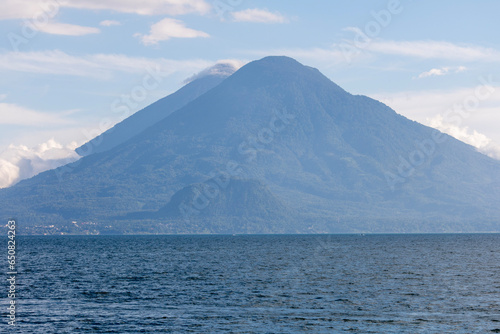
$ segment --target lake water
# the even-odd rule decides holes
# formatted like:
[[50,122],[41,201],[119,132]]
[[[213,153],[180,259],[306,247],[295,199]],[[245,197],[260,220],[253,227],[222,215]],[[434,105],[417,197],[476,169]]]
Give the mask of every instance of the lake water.
[[[500,234],[451,235],[287,235],[219,236],[100,236],[20,237],[16,238],[18,255],[18,301],[16,333],[342,333],[500,333]],[[2,294],[3,319],[0,327],[7,328],[6,293]],[[5,256],[0,262],[3,268],[7,268]]]

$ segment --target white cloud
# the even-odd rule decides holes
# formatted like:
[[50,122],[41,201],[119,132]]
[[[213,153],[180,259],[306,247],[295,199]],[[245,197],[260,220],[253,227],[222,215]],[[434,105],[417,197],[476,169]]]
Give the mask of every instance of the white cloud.
[[273,13],[265,9],[247,9],[240,11],[230,13],[234,20],[232,21],[239,22],[244,22],[265,23],[284,23],[288,22],[286,18],[277,12]]
[[0,158],[0,188],[4,188],[14,184],[14,183],[18,181],[20,172],[20,168],[14,164],[6,160]]
[[[429,126],[434,127],[478,148],[478,150],[494,158],[500,158],[500,133],[497,128],[500,123],[500,86],[494,81],[488,91],[479,80],[478,85],[473,87],[448,90],[412,91],[372,95],[370,96],[390,106],[397,112],[413,120]],[[471,101],[479,101],[472,104],[473,108],[467,107]],[[476,98],[481,95],[485,95],[484,99]]]
[[449,72],[448,68],[443,68],[439,69],[432,69],[426,72],[424,72],[418,75],[418,78],[423,78],[433,76],[440,76],[444,75]]
[[[378,100],[388,105],[399,113],[408,117],[421,123],[428,124],[428,120],[440,114],[443,114],[449,110],[460,109],[464,109],[463,104],[470,97],[474,97],[476,89],[482,84],[479,80],[476,87],[461,88],[450,90],[437,90],[407,91],[391,93],[373,94],[368,94],[373,98]],[[495,121],[500,121],[500,91],[500,86],[495,81],[491,87],[494,92],[485,99],[480,100],[477,109],[467,112],[469,117],[463,121],[469,121],[485,113],[489,113],[489,116],[496,115]],[[488,93],[483,88],[480,92],[484,94]]]
[[76,142],[65,146],[51,139],[46,142],[32,148],[22,145],[11,145],[4,151],[0,155],[0,188],[8,187],[23,179],[29,178],[47,170],[52,169],[77,160],[79,157],[74,150],[77,146]]
[[431,119],[429,123],[430,126],[450,135],[455,138],[475,147],[482,153],[496,159],[500,159],[500,145],[494,143],[492,139],[481,133],[475,130],[470,130],[468,126],[461,127],[453,124],[447,123],[442,115],[438,115]]
[[211,7],[205,0],[143,0],[139,1],[135,0],[66,0],[64,6],[74,8],[98,10],[111,10],[126,13],[132,13],[142,15],[181,15],[193,13],[203,14],[207,14]]
[[118,21],[114,20],[104,20],[99,23],[99,25],[104,26],[118,26],[122,24]]
[[452,73],[458,73],[462,72],[466,70],[466,67],[462,66],[458,66],[460,67],[450,67],[434,68],[428,71],[422,73],[418,75],[418,79],[434,76],[441,76]]
[[198,59],[192,60],[173,60],[162,58],[158,58],[130,57],[125,55],[109,54],[98,54],[79,56],[73,56],[58,50],[49,50],[51,51],[28,52],[11,52],[0,54],[0,71],[13,71],[44,74],[69,75],[88,77],[94,77],[102,79],[109,79],[115,72],[136,73],[147,73],[147,69],[157,69],[166,75],[181,71],[199,71],[213,64],[213,62]]
[[34,73],[67,75],[88,76],[96,77],[97,76],[105,76],[109,71],[100,64],[92,60],[91,57],[75,57],[58,50],[52,51],[24,52],[9,52],[0,55],[0,70],[8,70],[13,71]]
[[31,19],[34,17],[41,17],[48,13],[54,13],[58,11],[60,7],[93,10],[109,10],[124,13],[129,13],[141,15],[181,15],[195,13],[204,15],[210,11],[211,5],[204,0],[142,0],[140,1],[134,0],[34,0],[2,0],[2,9],[0,12],[0,20],[7,19]]
[[100,33],[100,31],[98,28],[81,26],[77,25],[63,23],[51,22],[47,22],[49,23],[38,25],[36,26],[37,30],[47,33],[51,34],[71,36],[80,36],[89,34],[93,34]]
[[0,103],[0,125],[12,125],[35,126],[40,127],[48,125],[61,125],[71,123],[59,115],[55,115],[50,113],[46,113],[29,109],[16,104],[8,103]]
[[498,50],[474,45],[459,45],[448,42],[438,41],[395,41],[371,40],[364,48],[366,50],[379,53],[414,57],[424,59],[441,59],[461,61],[479,61],[496,62],[500,61],[500,53]]
[[210,67],[205,69],[198,73],[186,79],[183,83],[186,84],[200,78],[210,75],[223,75],[228,76],[232,74],[242,67],[246,62],[234,59],[229,59],[225,60],[221,60],[214,65]]
[[139,37],[144,45],[154,45],[158,44],[158,42],[167,40],[173,38],[196,38],[200,37],[205,38],[210,36],[207,33],[189,28],[186,27],[182,21],[170,18],[166,18],[152,25],[150,31],[149,35],[143,35],[138,33],[133,35],[136,37]]
[[41,0],[2,0],[2,9],[0,12],[0,20],[11,19],[31,19],[35,16],[40,16],[45,13],[50,12],[50,9],[54,10],[54,6],[48,7],[49,2],[51,6],[55,4],[58,9],[60,7],[57,4],[56,0],[45,2]]

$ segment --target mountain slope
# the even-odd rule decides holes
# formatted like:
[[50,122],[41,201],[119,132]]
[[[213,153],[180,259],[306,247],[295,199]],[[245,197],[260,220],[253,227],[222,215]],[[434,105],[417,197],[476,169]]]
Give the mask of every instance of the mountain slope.
[[[174,194],[188,186],[216,178],[233,178],[260,181],[285,205],[301,212],[302,225],[294,229],[306,233],[311,225],[319,224],[321,231],[458,231],[499,230],[500,163],[479,153],[472,147],[430,128],[407,119],[383,104],[367,97],[351,95],[314,69],[286,57],[268,57],[246,65],[215,87],[133,138],[105,152],[90,155],[71,165],[43,174],[0,192],[2,212],[22,212],[26,224],[40,224],[44,222],[91,221],[118,228],[123,222],[113,218],[136,212],[159,211],[175,199]],[[221,205],[217,220],[244,215],[233,210],[230,205]],[[161,217],[148,219],[152,232],[156,223],[161,223]],[[183,220],[179,218],[175,223],[177,232],[182,232]],[[200,217],[209,216],[210,206],[200,212]],[[287,213],[283,212],[275,221],[286,221]],[[189,233],[207,231],[207,226],[201,226]],[[23,204],[15,203],[22,198]]]
[[105,132],[76,149],[77,153],[82,156],[106,151],[123,143],[137,135],[166,117],[173,112],[177,110],[219,84],[236,70],[232,65],[222,63],[216,65],[209,69],[205,70],[205,75],[199,76],[172,94],[159,100],[145,108],[135,113]]

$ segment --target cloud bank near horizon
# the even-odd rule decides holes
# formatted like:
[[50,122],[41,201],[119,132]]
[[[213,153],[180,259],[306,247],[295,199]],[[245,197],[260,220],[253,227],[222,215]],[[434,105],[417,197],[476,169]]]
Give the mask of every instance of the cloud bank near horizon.
[[11,186],[24,179],[30,178],[42,172],[59,167],[68,163],[76,161],[80,158],[74,150],[78,146],[76,142],[65,146],[57,142],[53,139],[49,140],[32,148],[22,145],[11,145],[4,151],[0,155],[0,188],[5,188]]

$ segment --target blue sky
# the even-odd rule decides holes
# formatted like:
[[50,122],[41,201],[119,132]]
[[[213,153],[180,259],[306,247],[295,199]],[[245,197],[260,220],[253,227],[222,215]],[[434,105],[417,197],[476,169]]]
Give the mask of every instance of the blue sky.
[[[0,187],[74,159],[73,149],[132,113],[181,87],[185,79],[218,62],[229,61],[239,65],[269,55],[288,55],[307,65],[315,67],[349,92],[373,97],[387,104],[403,115],[451,134],[493,157],[500,158],[500,76],[499,1],[413,1],[409,0],[373,1],[346,1],[159,0],[3,0],[0,6]],[[127,105],[126,112],[115,113],[117,103],[123,103],[122,96],[140,96]],[[144,90],[144,78],[153,73],[160,78]]]

